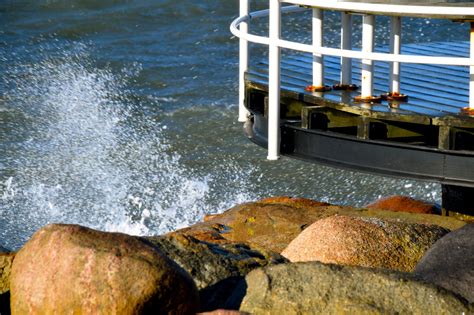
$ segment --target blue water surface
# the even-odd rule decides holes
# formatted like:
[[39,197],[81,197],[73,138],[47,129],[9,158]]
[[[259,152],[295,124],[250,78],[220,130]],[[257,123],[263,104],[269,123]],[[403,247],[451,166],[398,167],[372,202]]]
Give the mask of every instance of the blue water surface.
[[[440,187],[436,184],[375,176],[287,159],[271,162],[265,160],[266,152],[249,142],[243,134],[241,124],[236,122],[237,104],[238,41],[228,31],[229,24],[238,14],[238,1],[183,1],[111,1],[75,0],[6,1],[0,4],[0,245],[17,250],[39,227],[52,222],[75,223],[100,229],[144,235],[159,234],[200,221],[204,214],[220,212],[238,203],[273,195],[302,196],[336,203],[360,206],[378,197],[393,194],[404,194],[436,202],[440,200]],[[466,25],[440,20],[410,19],[404,23],[404,42],[462,40],[467,38]],[[310,15],[304,14],[284,18],[284,37],[309,42]],[[329,12],[326,16],[325,45],[337,46],[340,15]],[[378,18],[377,43],[385,46],[388,27],[387,18]],[[252,22],[252,30],[265,34],[268,26],[264,20]],[[267,49],[251,46],[253,60],[264,57]],[[265,9],[265,1],[251,1],[252,8]],[[353,33],[356,44],[360,41],[360,27],[356,26]],[[354,20],[359,25],[360,16]]]

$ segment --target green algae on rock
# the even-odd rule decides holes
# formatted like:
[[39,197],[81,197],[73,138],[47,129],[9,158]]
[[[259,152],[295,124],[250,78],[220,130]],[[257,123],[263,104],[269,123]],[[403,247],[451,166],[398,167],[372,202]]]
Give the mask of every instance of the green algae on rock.
[[[238,205],[221,214],[215,216],[211,219],[205,222],[199,223],[190,227],[176,232],[201,237],[201,235],[213,235],[214,238],[219,237],[236,242],[245,242],[254,244],[260,247],[277,252],[281,252],[293,238],[294,238],[308,225],[320,218],[322,213],[318,211],[319,207],[312,206],[304,208],[297,208],[291,205],[275,203],[261,203],[257,202]],[[222,228],[216,230],[216,224]]]

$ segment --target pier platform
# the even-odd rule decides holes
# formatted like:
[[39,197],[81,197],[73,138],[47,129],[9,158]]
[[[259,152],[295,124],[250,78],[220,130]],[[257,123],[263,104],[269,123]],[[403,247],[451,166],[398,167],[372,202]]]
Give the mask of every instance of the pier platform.
[[[442,207],[449,211],[474,215],[474,4],[461,0],[412,1],[402,0],[269,0],[267,9],[250,12],[248,0],[240,0],[240,16],[231,23],[231,32],[239,38],[239,121],[245,122],[244,129],[251,140],[267,149],[267,160],[277,160],[280,155],[362,171],[439,182],[442,186]],[[465,42],[421,42],[402,45],[402,20],[406,18],[443,19],[456,23],[463,23],[470,40]],[[281,36],[283,25],[281,14],[297,14],[311,10],[311,42]],[[336,47],[324,46],[324,11],[340,12],[340,44]],[[383,33],[390,45],[384,48],[375,47],[375,29],[378,15],[390,18],[390,32]],[[252,20],[268,16],[268,37],[248,31]],[[268,46],[268,59],[250,58],[248,42]],[[361,48],[353,47],[354,15],[361,15]],[[426,35],[431,32],[427,23]]]
[[[457,185],[465,187],[474,187],[474,118],[461,111],[469,101],[469,67],[438,65],[403,64],[401,71],[401,92],[409,97],[405,102],[383,100],[379,103],[363,103],[353,101],[360,91],[347,91],[333,90],[326,92],[312,92],[304,90],[311,84],[312,54],[297,53],[282,56],[281,65],[280,116],[281,133],[280,150],[282,154],[301,159],[371,172],[436,181],[446,185]],[[245,127],[246,132],[250,139],[262,146],[267,147],[268,81],[268,59],[250,65],[245,75],[245,104],[251,115]],[[414,53],[435,56],[442,50],[444,55],[469,56],[469,42],[452,42],[403,45],[402,50],[404,54]],[[375,62],[374,96],[386,93],[389,85],[389,63]],[[324,83],[330,85],[339,83],[340,57],[326,56],[324,60]],[[352,76],[354,84],[360,85],[361,62],[353,59]]]

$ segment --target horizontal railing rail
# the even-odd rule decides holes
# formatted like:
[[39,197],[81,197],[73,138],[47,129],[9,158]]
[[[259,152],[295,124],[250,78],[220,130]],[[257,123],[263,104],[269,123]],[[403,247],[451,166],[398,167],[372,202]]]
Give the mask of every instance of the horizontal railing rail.
[[[391,95],[400,95],[400,63],[429,64],[459,66],[468,66],[470,70],[470,89],[468,113],[474,113],[474,7],[415,5],[387,4],[360,2],[350,2],[330,0],[293,0],[289,1],[269,0],[269,9],[249,13],[249,0],[240,0],[240,16],[233,21],[230,26],[231,32],[240,39],[239,108],[239,121],[245,121],[248,113],[245,107],[245,85],[244,76],[248,68],[248,42],[260,44],[269,46],[268,153],[267,159],[279,159],[280,124],[279,120],[280,102],[280,76],[281,48],[310,53],[313,55],[313,82],[310,88],[314,91],[325,91],[324,80],[324,56],[335,56],[341,58],[340,86],[349,86],[352,80],[351,75],[352,59],[358,59],[362,60],[361,83],[361,94],[357,101],[368,102],[374,101],[373,90],[373,61],[390,62],[390,84],[388,88]],[[434,56],[401,54],[401,20],[402,16],[427,17],[471,21],[471,44],[469,57]],[[308,44],[287,40],[281,38],[281,13],[297,13],[308,9],[312,10],[312,44]],[[323,47],[323,10],[330,10],[341,11],[341,48]],[[374,52],[374,37],[375,15],[391,15],[390,53]],[[351,13],[363,14],[362,39],[362,50],[352,50],[352,20]],[[269,37],[252,34],[248,32],[248,22],[255,19],[269,16]],[[293,5],[281,6],[281,1]]]
[[[241,32],[238,27],[242,22],[261,17],[268,17],[269,9],[255,12],[259,15],[250,14],[246,16],[238,18],[232,22],[230,29],[233,35],[253,43],[268,45],[272,42],[281,48],[303,52],[320,54],[325,55],[358,59],[368,59],[376,61],[393,62],[407,63],[426,64],[448,65],[457,66],[474,66],[474,60],[466,57],[444,57],[420,55],[411,55],[371,52],[367,52],[327,47],[315,47],[311,45],[280,39],[273,41],[268,37]],[[285,13],[304,11],[309,9],[296,6],[288,6],[281,9]],[[292,10],[283,10],[287,8]]]
[[430,5],[429,3],[425,5],[405,4],[370,3],[372,2],[370,0],[366,2],[360,1],[321,0],[322,1],[308,0],[292,0],[283,2],[310,7],[315,7],[326,10],[332,10],[365,14],[369,14],[384,15],[388,16],[392,15],[401,16],[435,18],[459,20],[471,20],[474,16],[474,7],[469,7],[455,4],[453,5],[446,4],[442,5]]

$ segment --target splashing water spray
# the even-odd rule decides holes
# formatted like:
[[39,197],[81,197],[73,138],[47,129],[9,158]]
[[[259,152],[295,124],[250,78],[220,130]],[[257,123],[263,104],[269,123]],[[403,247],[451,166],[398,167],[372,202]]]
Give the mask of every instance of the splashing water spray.
[[109,69],[96,68],[86,46],[75,44],[74,49],[61,49],[33,64],[11,63],[1,87],[7,91],[0,104],[0,115],[8,118],[9,131],[15,136],[5,148],[5,154],[0,161],[0,224],[4,227],[0,234],[5,246],[15,249],[22,245],[37,229],[49,223],[75,223],[99,229],[142,235],[158,234],[189,225],[201,219],[206,212],[216,212],[237,203],[255,198],[248,190],[215,192],[214,186],[226,186],[220,181],[237,180],[247,184],[240,187],[250,187],[247,182],[252,169],[234,171],[237,166],[226,160],[228,174],[193,175],[193,169],[186,169],[180,162],[180,155],[171,151],[166,139],[166,128],[152,117],[134,114],[142,104],[131,101],[127,85],[140,70],[138,66],[116,73]]

